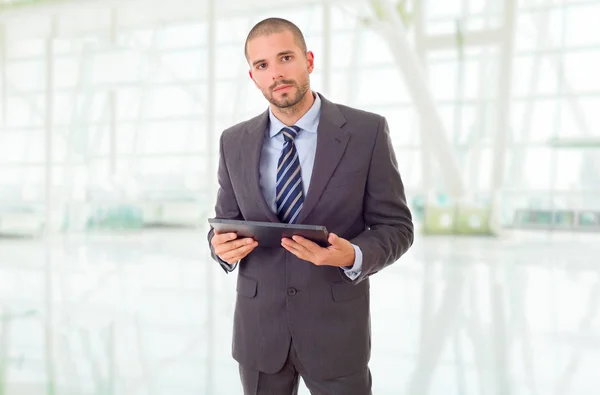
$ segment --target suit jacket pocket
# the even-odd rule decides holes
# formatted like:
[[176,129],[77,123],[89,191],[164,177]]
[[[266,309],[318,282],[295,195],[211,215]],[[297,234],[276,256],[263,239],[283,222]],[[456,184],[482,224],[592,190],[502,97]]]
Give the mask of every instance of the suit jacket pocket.
[[257,292],[257,281],[253,279],[238,273],[238,276],[236,290],[241,295],[251,298],[255,297]]
[[358,284],[354,285],[349,283],[336,283],[331,286],[333,299],[337,302],[342,302],[351,300],[359,297],[365,294],[368,290],[369,282],[363,281]]

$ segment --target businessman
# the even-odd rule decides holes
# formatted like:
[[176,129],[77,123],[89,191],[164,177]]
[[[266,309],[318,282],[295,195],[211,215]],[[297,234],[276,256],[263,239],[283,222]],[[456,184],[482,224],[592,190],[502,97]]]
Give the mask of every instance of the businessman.
[[245,54],[250,67],[249,76],[271,105],[264,113],[227,129],[221,134],[218,176],[219,187],[215,209],[217,218],[302,224],[325,225],[330,232],[329,247],[322,247],[303,237],[283,238],[279,248],[266,247],[251,238],[238,238],[232,233],[216,233],[212,228],[207,236],[212,256],[228,273],[238,268],[232,352],[239,365],[239,372],[245,395],[289,395],[297,393],[300,375],[312,394],[371,395],[370,344],[369,277],[399,259],[413,243],[413,226],[386,121],[382,116],[333,103],[310,89],[309,75],[314,71],[314,54],[307,49],[303,35],[296,25],[284,19],[268,18],[251,28],[246,41]]

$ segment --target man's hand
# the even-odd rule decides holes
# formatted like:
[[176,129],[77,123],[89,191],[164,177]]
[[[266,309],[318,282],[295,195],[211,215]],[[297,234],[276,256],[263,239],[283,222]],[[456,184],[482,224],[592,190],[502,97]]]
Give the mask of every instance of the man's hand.
[[236,262],[245,257],[258,245],[258,242],[251,238],[237,238],[237,233],[227,233],[219,234],[215,229],[214,235],[211,241],[212,246],[215,253],[219,258],[231,265],[235,264]]
[[355,256],[355,250],[351,243],[347,240],[339,237],[333,233],[329,233],[328,240],[331,246],[324,248],[313,242],[300,236],[294,236],[291,238],[282,238],[282,246],[287,250],[299,258],[310,262],[318,266],[350,267],[354,264]]

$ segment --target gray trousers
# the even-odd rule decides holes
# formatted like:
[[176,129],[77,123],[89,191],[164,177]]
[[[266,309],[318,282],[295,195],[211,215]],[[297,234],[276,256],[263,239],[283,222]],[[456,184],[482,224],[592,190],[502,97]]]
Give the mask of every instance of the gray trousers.
[[347,376],[325,380],[321,379],[315,379],[307,376],[298,358],[293,345],[291,345],[287,361],[283,367],[278,373],[270,374],[247,368],[241,365],[239,367],[240,376],[243,388],[244,395],[297,395],[299,386],[299,377],[302,377],[306,386],[312,395],[371,395],[372,379],[368,366],[359,371]]

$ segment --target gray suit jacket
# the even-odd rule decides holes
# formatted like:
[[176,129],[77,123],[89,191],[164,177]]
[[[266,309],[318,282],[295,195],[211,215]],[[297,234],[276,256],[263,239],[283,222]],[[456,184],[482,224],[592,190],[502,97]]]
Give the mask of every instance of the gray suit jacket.
[[[321,96],[322,103],[313,173],[305,201],[297,223],[325,225],[329,230],[359,246],[363,253],[362,274],[352,282],[339,267],[317,266],[296,257],[282,248],[258,247],[240,262],[238,269],[236,306],[234,315],[233,356],[242,365],[268,373],[276,373],[284,364],[292,341],[305,370],[312,377],[325,379],[347,375],[367,366],[370,356],[370,332],[369,277],[395,261],[406,252],[413,242],[413,226],[385,117],[332,103]],[[268,120],[267,112],[225,130],[220,138],[219,188],[215,210],[217,218],[280,222],[263,197],[259,182],[259,161]],[[212,257],[225,268],[227,264],[221,262],[211,249]],[[209,245],[213,234],[212,228],[208,235]]]

